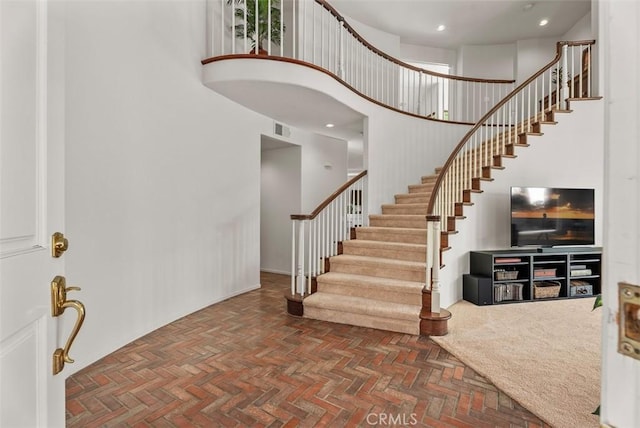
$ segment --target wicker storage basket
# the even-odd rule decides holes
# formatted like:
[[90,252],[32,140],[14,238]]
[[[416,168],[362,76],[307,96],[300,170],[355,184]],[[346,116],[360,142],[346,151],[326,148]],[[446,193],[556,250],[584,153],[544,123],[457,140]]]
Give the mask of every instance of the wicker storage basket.
[[561,286],[560,282],[556,281],[538,281],[533,283],[534,289],[534,299],[553,298],[558,298]]
[[496,270],[495,273],[495,279],[498,280],[513,280],[517,279],[518,275],[518,271],[516,270],[509,271],[503,270]]

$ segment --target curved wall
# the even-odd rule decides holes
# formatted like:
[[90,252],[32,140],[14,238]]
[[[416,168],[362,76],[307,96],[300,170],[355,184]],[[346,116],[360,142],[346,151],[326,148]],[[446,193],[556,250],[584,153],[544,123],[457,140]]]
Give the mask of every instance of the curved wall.
[[[319,92],[365,117],[364,136],[364,168],[368,170],[369,190],[369,213],[379,213],[383,203],[393,203],[393,194],[406,193],[408,184],[419,184],[421,176],[433,173],[434,168],[442,165],[453,148],[471,126],[428,120],[402,114],[368,101],[331,76],[314,68],[286,61],[246,58],[216,61],[206,64],[203,70],[203,80],[206,85],[233,98],[230,87],[237,82],[261,82],[276,83]],[[243,98],[248,105],[254,101],[245,99],[247,91],[243,91]]]
[[[220,96],[202,85],[200,61],[204,55],[204,2],[71,2],[52,2],[51,7],[63,9],[64,21],[49,22],[53,30],[65,34],[66,42],[60,52],[51,52],[52,68],[64,70],[64,78],[54,83],[64,98],[65,114],[57,112],[49,124],[66,129],[66,231],[71,245],[66,255],[68,281],[83,288],[75,297],[87,305],[86,319],[72,350],[76,363],[68,366],[65,377],[131,341],[178,318],[232,296],[259,287],[260,169],[260,135],[271,130],[273,121]],[[64,317],[65,331],[70,331],[74,317]]]

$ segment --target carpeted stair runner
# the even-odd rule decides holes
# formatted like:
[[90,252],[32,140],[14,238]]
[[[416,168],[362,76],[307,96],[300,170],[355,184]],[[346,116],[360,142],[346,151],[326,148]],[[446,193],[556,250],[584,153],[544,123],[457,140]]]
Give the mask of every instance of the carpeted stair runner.
[[420,184],[410,185],[407,194],[395,195],[395,204],[382,205],[382,214],[369,215],[369,227],[356,228],[356,239],[344,241],[342,245],[342,254],[330,258],[330,271],[317,277],[317,291],[304,299],[304,316],[315,319],[418,335],[420,331],[420,313],[422,306],[422,293],[426,278],[426,218],[427,204],[438,175],[422,177]]

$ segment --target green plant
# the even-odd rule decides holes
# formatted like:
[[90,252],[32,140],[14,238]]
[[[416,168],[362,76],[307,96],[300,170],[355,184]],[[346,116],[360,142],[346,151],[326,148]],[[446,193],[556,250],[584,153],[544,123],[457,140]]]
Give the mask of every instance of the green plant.
[[[271,42],[278,46],[281,44],[282,33],[284,30],[284,26],[281,27],[281,23],[280,0],[227,0],[227,4],[235,3],[234,12],[236,19],[240,23],[235,25],[235,37],[244,39],[245,35],[252,41],[252,50],[255,50],[257,44],[258,52],[265,52],[264,44],[268,42],[270,34]],[[245,7],[246,9],[246,22],[245,19]],[[256,16],[257,18],[257,30],[256,27]]]
[[[592,311],[599,307],[600,307],[603,305],[602,300],[602,295],[600,294],[598,295],[597,295],[593,306]],[[600,415],[600,405],[598,405],[598,407],[591,413],[594,415]]]
[[[552,70],[552,75],[551,79],[553,84],[555,84],[559,82],[559,85],[562,86],[563,82],[563,69],[561,66]],[[568,72],[567,74],[567,78],[570,82],[571,76]]]

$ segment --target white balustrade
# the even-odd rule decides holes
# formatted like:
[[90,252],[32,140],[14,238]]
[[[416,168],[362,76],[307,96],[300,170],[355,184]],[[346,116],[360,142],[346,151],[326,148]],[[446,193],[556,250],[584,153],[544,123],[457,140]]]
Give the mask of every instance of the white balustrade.
[[228,55],[258,54],[262,48],[268,55],[284,57],[321,67],[335,75],[346,84],[373,101],[402,112],[441,120],[474,123],[514,88],[513,80],[483,80],[440,74],[405,63],[378,50],[361,37],[330,4],[323,0],[208,0],[209,57],[216,57]]
[[591,49],[594,41],[581,42],[559,42],[556,58],[531,77],[484,115],[464,137],[445,164],[434,189],[428,212],[432,215],[439,215],[442,229],[446,230],[448,218],[455,216],[455,205],[470,201],[465,200],[465,192],[473,188],[473,179],[483,177],[483,170],[496,165],[496,157],[502,155],[511,155],[519,142],[520,135],[539,131],[537,126],[546,119],[546,112],[553,110],[567,110],[567,100],[574,98],[591,98]]
[[310,214],[304,214],[292,215],[292,265],[291,294],[304,296],[310,293],[313,279],[325,272],[325,263],[329,258],[338,254],[338,247],[339,243],[350,239],[352,229],[368,225],[368,218],[366,211],[367,177],[365,171],[349,181],[339,189]]

